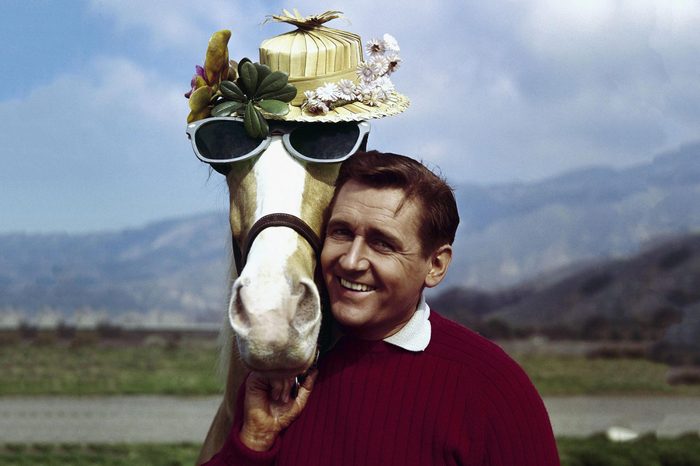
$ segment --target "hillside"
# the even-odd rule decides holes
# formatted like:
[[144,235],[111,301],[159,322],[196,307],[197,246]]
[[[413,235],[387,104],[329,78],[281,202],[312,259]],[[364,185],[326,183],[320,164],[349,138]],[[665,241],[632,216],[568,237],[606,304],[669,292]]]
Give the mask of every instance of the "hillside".
[[[608,279],[603,271],[587,268],[585,264],[600,264],[608,258],[619,259],[638,253],[643,245],[668,236],[684,236],[700,229],[700,142],[660,156],[648,164],[622,169],[588,168],[532,184],[457,187],[457,195],[462,220],[455,244],[455,256],[446,282],[437,291],[460,287],[456,293],[480,313],[497,309],[504,320],[539,320],[560,318],[562,302],[577,310],[565,322],[583,321],[599,312],[612,312],[613,302],[600,297],[609,292],[637,294],[623,269]],[[52,311],[65,315],[80,312],[96,312],[109,316],[159,314],[194,321],[218,321],[225,304],[230,244],[226,214],[211,213],[153,223],[144,227],[123,231],[77,235],[55,234],[31,235],[18,233],[0,235],[0,316],[15,313],[34,316]],[[666,303],[665,297],[646,298],[643,313],[653,313]],[[541,307],[536,301],[550,284],[553,305]],[[598,284],[601,289],[584,297],[579,291],[585,280]],[[587,298],[589,304],[558,300]],[[588,278],[571,275],[584,268]]]
[[13,234],[0,236],[0,310],[17,311],[30,316],[52,309],[63,314],[72,314],[76,310],[99,312],[112,316],[131,312],[136,314],[153,313],[183,314],[189,319],[211,320],[213,312],[218,314],[225,297],[229,254],[228,224],[225,216],[208,214],[155,223],[142,228],[113,233],[102,233],[79,235],[52,234],[40,235]]
[[581,262],[609,257],[623,257],[637,252],[642,244],[661,236],[690,233],[700,229],[700,145],[693,144],[659,156],[651,163],[625,169],[595,168],[580,170],[533,184],[514,184],[489,187],[466,186],[456,189],[462,219],[455,246],[455,262],[448,278],[448,285],[455,285],[491,289],[510,285]]
[[559,280],[538,284],[535,280],[527,284],[491,293],[461,288],[452,288],[437,296],[431,301],[436,309],[455,319],[473,327],[491,337],[505,337],[536,332],[559,338],[650,341],[661,342],[653,348],[653,358],[676,364],[700,364],[700,233],[682,237],[670,238],[649,247],[635,256],[623,259],[604,260],[582,267]]

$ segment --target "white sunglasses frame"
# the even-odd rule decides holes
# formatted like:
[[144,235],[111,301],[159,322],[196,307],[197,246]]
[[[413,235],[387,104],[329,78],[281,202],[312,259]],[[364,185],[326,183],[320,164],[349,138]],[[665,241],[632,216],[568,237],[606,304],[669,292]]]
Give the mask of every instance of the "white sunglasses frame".
[[[280,130],[272,130],[265,139],[261,140],[259,145],[251,151],[239,157],[231,159],[211,159],[204,156],[200,153],[195,141],[195,134],[202,126],[213,121],[234,121],[243,123],[242,117],[210,117],[188,124],[186,130],[187,137],[190,139],[194,153],[199,160],[214,166],[239,162],[249,159],[265,151],[274,137],[281,136],[274,133]],[[366,139],[370,132],[371,127],[368,121],[359,121],[357,122],[347,122],[357,124],[359,132],[357,140],[353,147],[348,154],[336,159],[318,159],[307,156],[298,152],[292,145],[290,139],[290,134],[298,127],[309,123],[300,122],[290,130],[281,135],[283,144],[288,153],[294,157],[303,161],[313,163],[339,163],[344,161],[357,151]],[[334,123],[323,123],[326,124],[336,124]]]

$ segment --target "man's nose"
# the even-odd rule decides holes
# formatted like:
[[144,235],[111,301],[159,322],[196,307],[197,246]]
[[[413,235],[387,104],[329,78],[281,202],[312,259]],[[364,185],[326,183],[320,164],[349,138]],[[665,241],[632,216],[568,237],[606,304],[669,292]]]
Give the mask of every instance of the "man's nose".
[[347,270],[358,271],[366,270],[369,266],[369,261],[366,255],[366,245],[362,237],[356,236],[351,243],[349,248],[341,257],[339,262],[342,267]]

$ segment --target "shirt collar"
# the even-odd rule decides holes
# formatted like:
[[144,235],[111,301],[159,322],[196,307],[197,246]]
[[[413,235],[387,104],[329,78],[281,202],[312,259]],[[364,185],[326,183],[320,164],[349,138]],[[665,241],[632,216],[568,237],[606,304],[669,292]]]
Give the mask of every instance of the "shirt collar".
[[384,341],[391,344],[410,351],[417,352],[425,350],[430,341],[431,335],[431,325],[429,319],[430,309],[425,300],[422,294],[420,301],[415,312],[409,321],[396,333],[384,339]]

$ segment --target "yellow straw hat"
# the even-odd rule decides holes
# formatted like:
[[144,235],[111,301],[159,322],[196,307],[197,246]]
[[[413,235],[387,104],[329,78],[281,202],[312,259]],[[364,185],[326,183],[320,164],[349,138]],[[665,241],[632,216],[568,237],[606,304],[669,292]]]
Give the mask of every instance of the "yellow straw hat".
[[212,116],[238,115],[252,121],[271,119],[289,121],[320,122],[360,121],[393,115],[404,111],[409,105],[409,99],[396,91],[389,77],[400,63],[398,44],[392,36],[385,34],[383,39],[374,39],[367,43],[368,60],[364,62],[361,37],[357,34],[323,26],[325,22],[342,16],[341,12],[333,11],[303,18],[295,9],[294,14],[284,10],[284,14],[271,16],[266,20],[293,24],[298,29],[264,40],[259,49],[260,63],[252,63],[245,58],[239,63],[229,62],[227,44],[231,34],[229,30],[217,31],[210,40],[204,67],[197,67],[197,73],[192,81],[192,89],[188,94],[190,109],[189,122]]
[[[288,23],[297,26],[296,30],[265,40],[260,47],[260,63],[267,65],[274,71],[282,71],[289,75],[288,82],[297,88],[297,96],[291,101],[289,113],[283,116],[273,118],[291,121],[354,121],[385,117],[402,112],[409,106],[409,99],[400,94],[389,84],[381,96],[371,99],[372,88],[369,78],[365,84],[358,73],[364,68],[368,71],[367,76],[376,78],[388,77],[393,70],[391,58],[398,59],[398,47],[392,37],[388,47],[385,41],[374,41],[377,49],[376,58],[381,61],[373,77],[370,63],[365,63],[363,59],[362,40],[358,34],[322,26],[323,23],[341,16],[340,12],[330,11],[320,15],[303,18],[297,12],[293,15],[286,11],[284,15],[271,16],[270,20]],[[327,111],[320,105],[309,104],[308,94],[326,86],[327,95],[331,95],[341,82],[350,87],[349,81],[354,87],[354,97],[363,91],[368,94],[365,99],[349,100],[349,92],[343,93],[343,86],[335,91],[336,99],[326,104]],[[324,100],[316,98],[318,104],[323,104]]]

